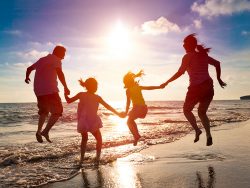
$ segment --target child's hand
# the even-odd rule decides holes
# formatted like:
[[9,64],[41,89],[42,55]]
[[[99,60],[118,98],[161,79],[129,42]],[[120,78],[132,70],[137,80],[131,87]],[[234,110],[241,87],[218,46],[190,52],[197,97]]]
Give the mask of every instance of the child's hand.
[[119,112],[119,116],[120,118],[124,118],[128,115],[124,112]]

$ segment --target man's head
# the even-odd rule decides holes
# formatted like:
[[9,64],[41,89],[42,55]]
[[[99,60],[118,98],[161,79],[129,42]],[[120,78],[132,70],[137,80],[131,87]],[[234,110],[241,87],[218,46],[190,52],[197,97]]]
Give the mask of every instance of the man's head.
[[67,49],[62,46],[56,46],[53,51],[53,54],[57,56],[58,58],[63,59],[64,59],[65,54],[66,50]]

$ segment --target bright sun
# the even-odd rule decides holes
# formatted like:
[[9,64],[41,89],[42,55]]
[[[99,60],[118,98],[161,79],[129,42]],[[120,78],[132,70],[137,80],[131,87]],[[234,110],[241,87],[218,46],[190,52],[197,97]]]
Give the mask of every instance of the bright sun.
[[107,41],[108,47],[112,52],[114,54],[117,56],[128,56],[129,52],[131,49],[132,45],[130,37],[130,33],[128,29],[122,22],[118,21],[110,34],[107,38]]

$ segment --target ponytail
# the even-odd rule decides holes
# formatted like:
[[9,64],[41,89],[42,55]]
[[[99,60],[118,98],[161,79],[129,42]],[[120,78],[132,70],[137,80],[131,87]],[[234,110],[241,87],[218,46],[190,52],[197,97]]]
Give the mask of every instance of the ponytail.
[[203,45],[197,45],[196,48],[200,54],[201,53],[202,53],[207,55],[210,51],[211,48],[205,48],[205,46]]

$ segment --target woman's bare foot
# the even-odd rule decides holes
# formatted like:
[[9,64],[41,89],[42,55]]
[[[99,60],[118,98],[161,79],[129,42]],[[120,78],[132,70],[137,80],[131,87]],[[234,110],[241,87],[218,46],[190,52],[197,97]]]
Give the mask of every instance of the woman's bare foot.
[[53,143],[52,142],[49,137],[49,136],[48,132],[47,134],[42,132],[41,135],[45,137],[45,138],[49,143]]
[[202,131],[200,129],[196,131],[195,140],[194,138],[194,143],[198,141],[199,141],[199,137],[201,133],[202,135]]

